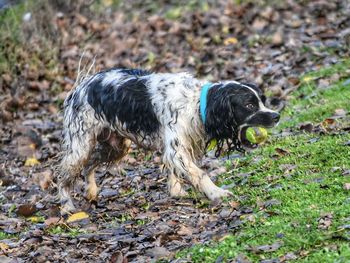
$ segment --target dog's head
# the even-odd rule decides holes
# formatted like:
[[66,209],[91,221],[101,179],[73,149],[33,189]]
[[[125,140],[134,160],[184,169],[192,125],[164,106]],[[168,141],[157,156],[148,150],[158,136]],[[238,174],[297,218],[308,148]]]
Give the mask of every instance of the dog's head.
[[261,90],[255,85],[231,81],[229,82],[214,84],[209,90],[207,98],[206,118],[205,127],[206,131],[210,138],[218,140],[218,145],[219,155],[222,148],[223,143],[227,142],[229,150],[242,150],[242,146],[245,148],[254,148],[258,145],[253,145],[246,139],[245,132],[248,127],[261,127],[270,128],[274,126],[278,123],[280,116],[278,113],[265,107],[264,103],[265,99]]

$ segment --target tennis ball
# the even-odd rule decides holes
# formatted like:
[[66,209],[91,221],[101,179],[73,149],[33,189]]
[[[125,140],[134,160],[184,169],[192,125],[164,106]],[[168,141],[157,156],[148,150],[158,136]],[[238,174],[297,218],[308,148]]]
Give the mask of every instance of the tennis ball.
[[248,141],[254,144],[259,144],[263,142],[267,139],[267,131],[265,128],[257,127],[248,127],[246,131],[246,137]]

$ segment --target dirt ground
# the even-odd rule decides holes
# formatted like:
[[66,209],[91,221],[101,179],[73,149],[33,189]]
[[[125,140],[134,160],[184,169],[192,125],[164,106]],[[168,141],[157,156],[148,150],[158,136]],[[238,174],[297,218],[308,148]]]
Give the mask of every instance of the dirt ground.
[[[93,71],[111,67],[138,67],[160,72],[174,72],[187,71],[201,78],[212,80],[232,79],[258,83],[269,97],[268,104],[275,109],[282,110],[290,92],[298,88],[300,76],[305,72],[337,63],[344,55],[349,55],[350,33],[350,5],[348,1],[322,1],[287,1],[282,4],[272,5],[247,3],[239,5],[223,1],[192,7],[183,7],[162,5],[156,8],[149,4],[127,4],[114,9],[107,4],[97,12],[86,6],[71,8],[57,6],[43,5],[43,9],[31,11],[31,18],[20,23],[21,40],[17,41],[10,37],[4,37],[0,55],[11,65],[2,69],[0,81],[0,233],[4,236],[0,243],[0,262],[143,262],[163,258],[176,262],[185,262],[191,259],[173,259],[176,252],[198,243],[216,240],[239,229],[243,223],[242,218],[252,214],[253,209],[232,201],[223,205],[210,203],[197,194],[192,199],[176,200],[167,196],[166,177],[161,173],[159,153],[145,152],[134,148],[122,165],[124,174],[115,166],[98,170],[98,183],[101,188],[98,204],[89,204],[84,198],[84,189],[82,181],[76,183],[74,200],[76,205],[90,217],[71,223],[60,217],[56,194],[55,173],[54,168],[60,148],[62,121],[61,103],[74,85],[80,60],[85,73],[94,59]],[[212,160],[207,158],[205,163],[210,173]],[[240,154],[234,154],[229,158],[240,158]],[[214,180],[220,170],[212,172]]]

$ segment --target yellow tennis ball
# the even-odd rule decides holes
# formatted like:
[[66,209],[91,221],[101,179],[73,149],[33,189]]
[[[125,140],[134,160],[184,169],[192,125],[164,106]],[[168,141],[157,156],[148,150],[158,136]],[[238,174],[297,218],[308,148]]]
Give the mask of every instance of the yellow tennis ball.
[[254,144],[259,144],[263,142],[267,139],[267,135],[268,135],[267,131],[265,128],[257,127],[248,127],[246,131],[246,137],[248,141]]

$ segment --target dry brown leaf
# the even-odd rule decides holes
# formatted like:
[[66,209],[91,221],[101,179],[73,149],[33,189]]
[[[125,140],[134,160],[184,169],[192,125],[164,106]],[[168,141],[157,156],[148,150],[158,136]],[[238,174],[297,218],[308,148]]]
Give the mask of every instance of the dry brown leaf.
[[181,236],[185,236],[192,235],[193,231],[193,229],[187,226],[184,225],[183,224],[177,232],[177,234]]
[[276,153],[280,156],[290,155],[289,154],[291,153],[289,151],[281,148],[275,148]]
[[37,210],[35,205],[29,204],[19,205],[17,212],[17,215],[27,217],[32,216]]
[[332,223],[333,215],[332,213],[326,213],[322,215],[321,215],[320,219],[318,221],[318,227],[319,229],[323,229],[324,230],[329,229],[329,227],[330,227]]
[[236,201],[229,201],[229,206],[230,204],[231,208],[235,209],[239,207],[240,203]]
[[9,248],[9,247],[6,243],[0,242],[0,249],[4,252],[6,252]]
[[48,189],[52,182],[52,171],[50,170],[45,170],[42,172],[38,173],[34,173],[33,176],[33,180],[35,184],[39,185],[42,190],[44,190]]
[[59,223],[61,219],[58,217],[51,217],[47,219],[44,221],[44,223],[46,226],[50,226],[55,225]]

